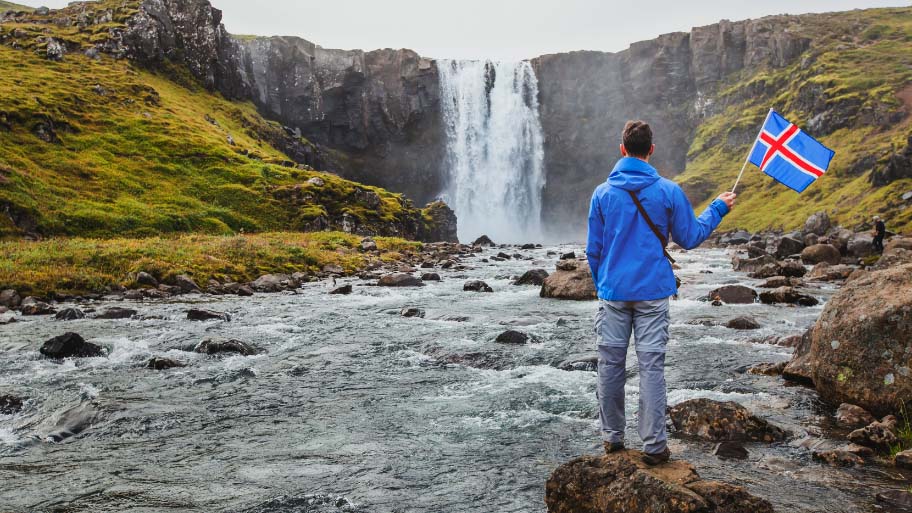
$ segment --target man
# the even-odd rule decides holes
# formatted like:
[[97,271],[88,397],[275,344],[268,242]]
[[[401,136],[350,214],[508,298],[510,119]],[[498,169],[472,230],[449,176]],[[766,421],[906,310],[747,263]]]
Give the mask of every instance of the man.
[[669,233],[678,245],[690,250],[705,241],[733,206],[736,194],[724,192],[696,219],[691,205],[680,186],[662,177],[648,162],[655,149],[651,127],[640,120],[626,123],[620,150],[622,156],[606,182],[596,188],[590,206],[587,256],[600,301],[596,324],[599,357],[597,394],[605,449],[608,453],[624,450],[625,416],[624,403],[625,365],[628,343],[633,331],[640,372],[639,433],[644,445],[644,461],[652,466],[669,460],[665,429],[666,393],[664,370],[666,346],[669,334],[669,298],[678,292],[671,262],[663,249]]
[[883,221],[879,216],[874,216],[874,228],[873,249],[879,253],[882,254],[884,250],[884,246],[883,243],[886,233],[885,223]]

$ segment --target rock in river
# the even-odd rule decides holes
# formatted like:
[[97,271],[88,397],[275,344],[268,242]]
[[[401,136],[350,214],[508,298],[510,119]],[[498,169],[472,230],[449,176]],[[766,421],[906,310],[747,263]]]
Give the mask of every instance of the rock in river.
[[598,362],[598,355],[580,358],[569,359],[559,364],[558,369],[566,371],[584,371],[597,372]]
[[750,495],[744,488],[720,482],[702,480],[690,463],[676,460],[650,468],[640,461],[642,454],[636,451],[622,451],[604,456],[584,456],[562,465],[552,473],[546,484],[545,501],[548,513],[773,513],[773,507],[768,501]]
[[842,403],[838,408],[835,415],[837,424],[841,427],[845,428],[854,429],[861,428],[877,421],[872,414],[866,410],[858,406],[847,403]]
[[487,235],[482,235],[472,243],[473,246],[487,246],[492,247],[496,245]]
[[84,312],[77,308],[67,308],[60,311],[56,314],[55,319],[65,321],[75,320],[82,319],[86,317]]
[[41,354],[48,358],[59,359],[75,357],[97,357],[104,356],[104,351],[100,346],[87,342],[79,335],[75,333],[65,333],[65,334],[51,339],[45,342],[40,350]]
[[805,306],[816,306],[819,302],[816,298],[799,292],[792,287],[780,287],[760,294],[760,301],[765,304],[775,304],[779,303],[794,304]]
[[33,297],[28,297],[21,302],[20,311],[23,316],[35,316],[52,315],[56,313],[56,310],[48,304]]
[[493,292],[493,290],[488,284],[483,281],[477,280],[472,280],[465,283],[463,287],[463,291],[484,292]]
[[732,319],[726,323],[726,327],[731,329],[742,330],[752,330],[759,329],[761,326],[757,321],[752,318],[744,316],[743,316]]
[[818,244],[808,247],[803,250],[801,254],[801,259],[805,264],[814,265],[822,262],[826,262],[832,265],[838,265],[841,261],[841,254],[838,248],[828,244]]
[[853,443],[863,446],[884,451],[889,451],[898,441],[896,432],[898,422],[896,417],[892,415],[888,415],[880,421],[876,421],[861,429],[857,429],[849,434],[848,439]]
[[347,295],[353,293],[353,286],[350,284],[345,284],[334,289],[329,292],[330,295]]
[[576,260],[564,260],[557,263],[557,271],[546,278],[543,283],[540,293],[540,297],[569,300],[596,300],[598,296],[587,263]]
[[23,405],[23,399],[9,395],[0,395],[0,414],[9,415],[19,412]]
[[231,315],[227,313],[203,309],[192,309],[187,312],[187,320],[198,321],[216,320],[231,321]]
[[527,343],[530,338],[528,334],[513,330],[509,330],[502,333],[494,340],[498,343],[519,345]]
[[727,285],[714,290],[709,293],[709,299],[714,301],[718,299],[729,304],[750,304],[755,303],[758,295],[756,291],[749,287],[741,285]]
[[245,342],[233,339],[228,340],[214,339],[208,339],[203,341],[194,348],[194,352],[211,355],[223,353],[236,353],[245,356],[250,356],[258,354],[261,352],[258,348]]
[[533,269],[526,272],[512,284],[517,285],[530,285],[541,286],[549,275],[547,271],[543,269]]
[[419,287],[424,286],[424,283],[418,278],[410,274],[402,273],[396,273],[392,274],[388,274],[381,277],[378,281],[378,286],[393,287]]
[[721,442],[715,445],[712,452],[716,456],[723,459],[746,459],[749,455],[748,451],[741,443],[735,442],[727,441],[725,442]]
[[425,318],[425,312],[423,309],[415,307],[404,307],[400,312],[400,316],[408,318]]
[[155,357],[150,359],[147,365],[147,368],[160,371],[169,369],[174,368],[179,368],[186,367],[186,364],[167,358]]
[[423,281],[437,281],[437,282],[441,281],[441,276],[437,273],[431,272],[427,272],[429,273],[423,273],[421,277],[422,282]]
[[117,307],[111,307],[94,317],[96,319],[105,319],[109,320],[116,319],[127,319],[131,318],[137,314],[137,311],[132,309]]
[[710,441],[739,441],[744,442],[753,441],[770,443],[784,440],[787,434],[781,429],[756,416],[744,407],[732,401],[723,402],[706,399],[694,399],[683,402],[669,409],[669,414],[676,430],[682,434]]

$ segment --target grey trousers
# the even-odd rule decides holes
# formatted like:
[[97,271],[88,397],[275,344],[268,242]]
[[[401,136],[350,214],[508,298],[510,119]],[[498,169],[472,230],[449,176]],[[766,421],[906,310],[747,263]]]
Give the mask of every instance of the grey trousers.
[[619,442],[624,440],[626,421],[625,408],[626,358],[631,332],[635,337],[635,345],[639,366],[639,435],[643,442],[643,451],[652,454],[663,452],[667,446],[665,422],[667,404],[664,368],[666,347],[669,335],[669,299],[652,301],[626,302],[612,302],[600,300],[596,324],[599,357],[597,398],[599,403],[601,429],[604,441]]

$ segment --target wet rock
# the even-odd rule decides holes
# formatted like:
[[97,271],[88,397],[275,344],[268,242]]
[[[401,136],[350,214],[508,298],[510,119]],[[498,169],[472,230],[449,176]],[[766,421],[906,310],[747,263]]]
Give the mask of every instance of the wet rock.
[[425,318],[425,310],[415,307],[405,307],[400,312],[400,316],[407,318]]
[[215,320],[230,321],[231,317],[229,313],[220,312],[204,309],[192,309],[187,312],[187,320],[196,321],[202,321]]
[[741,285],[727,285],[709,292],[709,300],[719,300],[729,304],[750,304],[755,303],[758,296],[756,291],[749,287]]
[[220,339],[208,339],[203,341],[194,348],[194,352],[210,355],[225,353],[234,353],[246,356],[251,356],[261,353],[260,349],[253,345],[239,340],[233,339],[226,340]]
[[820,236],[825,235],[832,225],[829,215],[825,212],[821,211],[810,216],[806,221],[804,227],[804,232],[807,234],[814,234]]
[[546,482],[545,502],[549,513],[768,513],[775,511],[769,502],[751,495],[743,488],[719,482],[702,480],[689,463],[677,459],[651,468],[641,462],[642,453],[635,451],[623,451],[600,457],[586,456],[575,459],[557,468]]
[[876,502],[885,506],[892,512],[903,512],[905,513],[912,512],[912,492],[905,490],[886,490],[876,494]]
[[778,259],[784,259],[790,256],[800,254],[805,247],[804,242],[787,236],[783,236],[778,243],[775,255]]
[[565,253],[560,256],[560,260],[575,260],[577,257],[575,253],[576,252],[567,252],[569,253]]
[[726,327],[731,329],[742,330],[752,330],[759,329],[761,326],[757,321],[752,318],[744,316],[743,316],[732,319],[726,323]]
[[547,271],[543,269],[534,269],[525,272],[522,276],[513,283],[515,285],[528,285],[541,286],[549,275]]
[[505,260],[509,260],[512,259],[511,255],[508,254],[504,252],[499,252],[497,255],[497,257],[505,261]]
[[441,281],[441,276],[437,273],[423,273],[421,277],[422,282],[423,281]]
[[179,368],[186,367],[186,364],[177,361],[172,359],[166,358],[155,357],[151,358],[147,364],[147,368],[159,371],[174,368]]
[[814,364],[811,352],[812,343],[810,330],[802,335],[799,343],[795,346],[795,350],[791,359],[783,371],[782,376],[787,380],[807,385],[814,386]]
[[137,310],[127,308],[115,307],[109,307],[103,312],[94,316],[95,319],[111,320],[124,319],[128,319],[134,317],[138,313]]
[[794,261],[779,262],[779,271],[778,275],[794,278],[800,278],[805,276],[808,272],[805,266],[798,262]]
[[866,410],[858,406],[847,403],[842,403],[836,411],[835,417],[838,425],[843,428],[854,429],[865,427],[877,421],[872,414]]
[[473,242],[472,246],[484,246],[493,247],[497,245],[486,235],[482,235]]
[[135,301],[140,301],[145,298],[144,291],[145,290],[138,289],[134,290],[129,290],[124,293],[123,298],[124,300]]
[[813,281],[826,281],[824,282],[843,280],[847,279],[855,270],[853,267],[841,264],[837,265],[832,265],[825,262],[821,262],[813,267],[810,273],[807,275],[807,279]]
[[7,289],[0,292],[0,305],[11,309],[16,308],[21,304],[21,298],[17,291],[12,289]]
[[521,245],[520,249],[525,250],[532,250],[536,249],[536,244],[530,243],[525,244]]
[[897,425],[897,421],[896,417],[892,415],[888,415],[880,421],[876,421],[863,428],[851,432],[848,436],[849,441],[862,446],[884,451],[889,451],[893,445],[897,444],[898,440],[896,433]]
[[103,349],[99,346],[85,341],[80,335],[70,332],[50,339],[43,344],[40,350],[41,354],[48,358],[57,359],[69,358],[96,357],[104,356]]
[[712,454],[722,459],[747,459],[749,455],[748,451],[741,443],[735,442],[727,441],[725,442],[721,442],[715,445],[713,449]]
[[235,293],[239,296],[244,297],[249,297],[254,295],[255,291],[250,286],[246,285],[240,285],[237,289]]
[[733,257],[732,262],[733,268],[735,271],[746,272],[755,272],[764,266],[770,264],[777,264],[777,260],[772,255],[766,255],[756,258],[744,259],[737,256]]
[[851,452],[836,449],[836,450],[815,451],[812,455],[813,459],[827,464],[834,467],[851,467],[864,465],[864,459],[861,457]]
[[288,274],[268,274],[259,277],[248,285],[255,291],[266,293],[273,293],[296,288],[297,284]]
[[853,275],[827,304],[812,331],[812,340],[807,359],[818,391],[824,401],[834,404],[846,402],[860,406],[875,415],[880,416],[898,412],[900,403],[912,397],[912,376],[909,360],[912,349],[912,264],[895,268]]
[[748,369],[749,374],[773,376],[778,376],[782,374],[788,362],[779,362],[777,363],[763,363],[755,365]]
[[410,274],[402,273],[395,273],[382,276],[378,281],[378,286],[393,287],[420,287],[425,285],[421,280]]
[[[905,469],[912,470],[912,450],[907,450],[899,452],[895,455],[894,459],[894,463],[897,467]],[[2,408],[2,399],[0,399],[0,408]]]
[[756,279],[764,279],[769,278],[783,274],[781,265],[777,263],[767,264],[761,267],[757,270],[748,274],[750,277]]
[[483,281],[477,280],[470,280],[464,284],[463,289],[464,291],[481,292],[493,292],[493,290],[488,284]]
[[20,313],[24,316],[37,316],[52,315],[56,313],[56,309],[52,307],[48,304],[33,297],[27,297],[22,302],[20,306]]
[[329,292],[330,295],[348,295],[353,292],[353,288],[352,284],[345,284],[334,289]]
[[780,303],[791,304],[795,304],[803,306],[816,306],[819,302],[816,298],[799,292],[795,289],[791,287],[781,287],[770,291],[761,292],[760,297],[761,302],[765,304],[775,304]]
[[21,411],[23,404],[23,399],[9,395],[0,395],[0,414],[7,415],[12,415]]
[[800,280],[783,276],[775,276],[766,280],[766,281],[759,285],[759,288],[767,289],[785,287],[796,287],[802,284]]
[[136,283],[143,286],[156,287],[159,285],[158,281],[150,274],[146,272],[139,272],[136,276]]
[[567,300],[596,300],[598,296],[587,263],[575,260],[565,260],[558,263],[557,271],[548,276],[544,281],[540,293],[540,297]]
[[85,313],[81,310],[77,308],[67,308],[60,311],[56,314],[55,319],[63,321],[68,321],[81,319],[85,318]]
[[193,279],[186,275],[179,275],[174,278],[174,286],[178,287],[182,293],[198,293],[202,291]]
[[801,259],[805,264],[812,265],[824,262],[834,265],[840,264],[842,258],[839,249],[832,245],[828,244],[817,244],[804,249],[801,254]]
[[669,413],[676,430],[682,434],[711,441],[738,441],[745,442],[752,441],[769,443],[784,440],[787,434],[781,429],[756,416],[739,404],[729,401],[723,402],[706,399],[696,399],[686,401],[670,408]]
[[558,365],[558,369],[566,371],[582,371],[597,372],[598,368],[598,356],[588,356],[590,357],[579,358],[566,360]]
[[496,337],[495,342],[505,344],[519,345],[527,343],[530,339],[529,335],[515,330],[509,330],[502,333]]

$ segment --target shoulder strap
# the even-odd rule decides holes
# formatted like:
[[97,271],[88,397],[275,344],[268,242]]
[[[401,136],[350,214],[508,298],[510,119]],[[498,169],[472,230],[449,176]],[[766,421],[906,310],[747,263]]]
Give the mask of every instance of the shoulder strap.
[[660,241],[662,245],[664,255],[668,259],[670,263],[674,264],[675,261],[666,249],[668,242],[666,238],[652,221],[636,194],[632,191],[627,190],[628,193],[634,202],[638,210],[652,231]]

